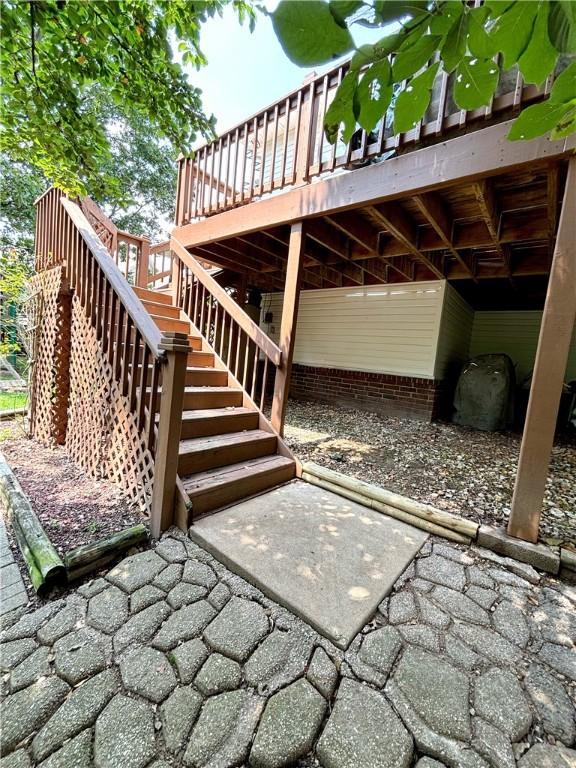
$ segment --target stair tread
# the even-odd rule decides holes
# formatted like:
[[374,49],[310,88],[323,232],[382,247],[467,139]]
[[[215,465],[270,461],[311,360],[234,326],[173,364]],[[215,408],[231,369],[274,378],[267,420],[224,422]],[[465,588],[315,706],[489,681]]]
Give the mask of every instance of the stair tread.
[[254,414],[258,414],[258,412],[252,409],[241,406],[228,406],[228,407],[209,409],[187,410],[183,411],[182,419],[187,421],[200,420],[208,418],[217,418],[227,416]]
[[229,447],[240,444],[258,442],[268,440],[275,442],[277,438],[275,434],[262,430],[254,429],[228,433],[184,439],[180,441],[180,454],[186,453],[201,452],[217,448]]
[[224,386],[186,386],[184,391],[187,393],[194,393],[198,392],[207,393],[214,393],[237,392],[244,392],[241,388],[236,387]]
[[276,469],[294,465],[294,460],[280,455],[272,455],[237,463],[182,477],[181,479],[185,489],[189,495],[204,492],[221,485],[225,485],[250,475],[254,475]]

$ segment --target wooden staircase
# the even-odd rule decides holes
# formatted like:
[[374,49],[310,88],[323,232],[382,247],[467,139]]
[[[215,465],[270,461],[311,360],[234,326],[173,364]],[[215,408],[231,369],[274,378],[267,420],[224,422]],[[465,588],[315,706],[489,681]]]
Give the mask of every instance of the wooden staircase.
[[172,296],[166,292],[134,287],[135,292],[159,330],[186,333],[191,350],[188,354],[178,459],[179,492],[184,492],[191,503],[192,515],[195,519],[239,500],[259,493],[292,479],[296,473],[296,462],[287,448],[205,338],[181,309],[173,304]]

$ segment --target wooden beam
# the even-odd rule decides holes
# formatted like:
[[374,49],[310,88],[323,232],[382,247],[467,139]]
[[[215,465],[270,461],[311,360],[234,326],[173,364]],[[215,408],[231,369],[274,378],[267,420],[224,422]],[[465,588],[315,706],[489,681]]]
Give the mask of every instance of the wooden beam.
[[477,279],[474,275],[473,266],[459,252],[455,247],[452,240],[453,216],[440,196],[432,192],[414,196],[413,199],[419,210],[440,238],[449,252],[464,269],[467,270],[471,278],[477,283]]
[[558,220],[559,180],[559,170],[557,165],[554,165],[549,168],[547,179],[548,217],[548,226],[549,248],[552,255],[556,235],[556,231]]
[[506,138],[511,126],[511,120],[435,145],[410,152],[348,173],[344,173],[244,206],[175,229],[174,233],[186,246],[197,245],[246,232],[262,230],[299,220],[363,206],[387,199],[396,199],[413,194],[442,188],[491,175],[502,174],[524,167],[530,167],[569,155],[576,146],[576,135],[559,141],[551,141],[545,137],[523,142],[511,142]]
[[296,331],[299,303],[305,235],[302,221],[292,224],[291,231],[285,289],[284,292],[279,343],[282,355],[281,362],[276,372],[271,417],[271,423],[274,429],[282,436],[286,409],[289,392]]
[[574,216],[576,209],[576,158],[572,158],[569,163],[563,202],[545,304],[543,313],[515,484],[508,529],[511,536],[534,542],[538,539],[539,525],[561,394],[576,316],[576,220]]
[[425,255],[418,246],[417,227],[401,206],[397,203],[389,202],[374,205],[370,209],[391,234],[395,238],[405,246],[409,253],[420,261],[439,279],[444,279],[444,273],[441,267],[441,259],[433,255]]

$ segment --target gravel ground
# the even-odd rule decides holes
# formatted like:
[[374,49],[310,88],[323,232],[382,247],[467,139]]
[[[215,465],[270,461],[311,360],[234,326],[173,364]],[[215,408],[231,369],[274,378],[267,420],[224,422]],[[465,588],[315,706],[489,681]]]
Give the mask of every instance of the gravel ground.
[[0,425],[0,449],[8,461],[47,533],[60,555],[79,546],[97,541],[113,533],[142,521],[142,516],[138,509],[128,504],[117,487],[112,483],[105,480],[95,481],[69,460],[63,447],[47,448],[26,437],[20,423],[3,421]]
[[[284,438],[302,462],[308,460],[482,523],[506,524],[509,514],[520,443],[520,435],[508,433],[485,433],[442,422],[426,423],[404,418],[387,417],[359,410],[346,410],[315,402],[289,401]],[[540,537],[553,545],[562,542],[576,546],[576,442],[564,438],[555,445],[547,485]]]

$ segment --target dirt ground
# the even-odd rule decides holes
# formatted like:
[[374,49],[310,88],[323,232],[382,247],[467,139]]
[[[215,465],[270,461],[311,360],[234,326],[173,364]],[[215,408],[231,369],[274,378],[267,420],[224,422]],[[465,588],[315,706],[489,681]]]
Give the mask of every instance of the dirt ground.
[[26,437],[21,422],[4,422],[0,423],[0,449],[12,468],[40,521],[60,555],[79,546],[97,541],[113,533],[142,521],[142,516],[138,509],[129,504],[115,485],[105,480],[93,480],[68,458],[63,447],[47,448]]
[[[508,520],[520,445],[520,435],[509,433],[486,433],[443,422],[426,423],[404,418],[385,417],[359,410],[348,410],[310,401],[289,401],[284,437],[301,461],[311,461],[479,522],[504,525]],[[576,544],[576,441],[561,438],[555,445],[547,485],[540,537],[554,544],[562,542]]]

